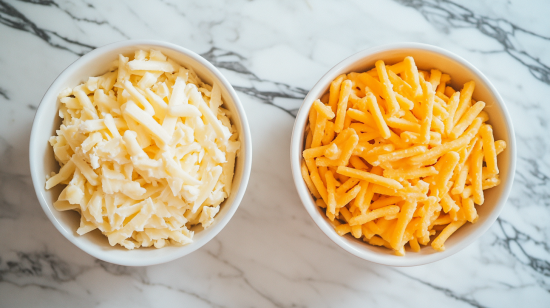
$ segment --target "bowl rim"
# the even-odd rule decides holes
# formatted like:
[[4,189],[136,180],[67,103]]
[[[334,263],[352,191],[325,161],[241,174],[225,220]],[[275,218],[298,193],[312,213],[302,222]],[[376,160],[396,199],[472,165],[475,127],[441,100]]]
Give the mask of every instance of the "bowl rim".
[[[305,98],[297,114],[293,128],[290,151],[291,169],[295,186],[304,207],[319,229],[336,244],[346,251],[359,258],[382,265],[400,267],[404,267],[424,265],[444,259],[457,253],[473,243],[489,229],[497,219],[505,205],[512,187],[516,166],[516,141],[512,121],[504,100],[491,82],[482,72],[465,59],[452,52],[436,46],[414,42],[405,42],[381,45],[369,48],[355,53],[341,61],[330,69],[311,89]],[[345,242],[342,237],[337,234],[332,227],[326,226],[324,217],[319,213],[316,205],[311,201],[311,195],[304,182],[301,173],[301,156],[298,152],[303,141],[303,133],[306,124],[302,125],[305,121],[313,102],[318,97],[313,97],[313,92],[330,84],[335,74],[357,62],[374,54],[404,49],[411,49],[431,52],[440,54],[452,60],[465,67],[480,78],[494,96],[496,103],[503,113],[507,136],[509,143],[510,158],[508,164],[508,176],[505,182],[501,184],[504,188],[502,194],[498,197],[495,207],[486,220],[464,240],[457,243],[449,249],[441,252],[424,255],[416,259],[406,259],[406,256],[399,259],[386,258],[375,252],[363,253]]]
[[[29,145],[29,157],[31,177],[36,195],[45,214],[59,232],[74,245],[93,257],[110,263],[127,266],[149,266],[169,262],[189,254],[199,249],[215,237],[229,222],[240,205],[248,184],[252,165],[252,140],[248,120],[243,106],[235,90],[222,73],[211,63],[197,53],[173,43],[158,40],[132,39],[110,43],[97,48],[78,58],[61,72],[55,79],[43,96],[33,119]],[[58,97],[57,89],[69,75],[78,70],[83,65],[105,53],[122,48],[140,45],[152,48],[159,47],[172,50],[192,59],[204,67],[220,80],[221,86],[225,87],[234,104],[240,119],[243,134],[240,138],[242,143],[240,155],[244,155],[244,166],[239,188],[232,203],[227,205],[229,209],[225,216],[221,217],[216,226],[206,229],[207,234],[199,241],[195,241],[189,245],[181,246],[181,251],[177,251],[170,254],[141,259],[133,258],[123,261],[111,258],[108,251],[101,251],[88,244],[77,241],[75,233],[69,234],[55,217],[52,211],[58,211],[42,195],[44,189],[40,184],[37,172],[43,165],[35,162],[33,153],[38,153],[34,150],[39,141],[37,132],[40,128],[36,124],[38,118],[42,117],[45,110],[45,98]]]

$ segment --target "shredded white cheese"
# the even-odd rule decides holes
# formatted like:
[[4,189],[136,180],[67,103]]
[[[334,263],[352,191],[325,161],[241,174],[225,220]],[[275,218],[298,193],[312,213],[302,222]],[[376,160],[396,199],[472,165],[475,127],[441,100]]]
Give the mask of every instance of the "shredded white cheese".
[[137,50],[133,58],[119,55],[116,69],[98,77],[90,77],[88,81],[71,89],[65,89],[59,94],[60,106],[59,114],[63,122],[50,141],[61,170],[47,178],[46,189],[62,184],[67,184],[54,205],[59,211],[74,210],[81,214],[81,222],[77,232],[80,236],[98,228],[107,237],[111,245],[120,245],[128,249],[153,246],[159,249],[167,244],[184,245],[192,242],[193,235],[192,226],[199,224],[206,228],[212,224],[221,204],[230,194],[236,157],[240,147],[239,136],[230,120],[228,111],[224,109],[219,84],[211,86],[202,82],[194,72],[181,66],[156,50],[147,51]]

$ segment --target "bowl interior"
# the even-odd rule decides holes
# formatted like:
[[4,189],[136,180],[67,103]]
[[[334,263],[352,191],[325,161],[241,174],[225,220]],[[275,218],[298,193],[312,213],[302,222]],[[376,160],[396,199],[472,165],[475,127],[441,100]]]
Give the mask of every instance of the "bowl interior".
[[[230,85],[213,66],[199,56],[180,47],[165,43],[146,43],[127,41],[105,46],[95,50],[84,56],[67,68],[52,85],[44,97],[36,114],[31,135],[31,149],[30,156],[33,181],[38,197],[47,215],[62,234],[79,247],[96,258],[123,265],[146,265],[166,262],[190,253],[205,244],[223,228],[235,211],[239,204],[247,184],[250,171],[250,139],[247,121],[239,101]],[[112,62],[118,58],[118,54],[131,55],[138,49],[157,49],[173,60],[188,68],[192,68],[203,81],[210,84],[214,82],[221,85],[224,107],[232,113],[231,121],[236,125],[241,141],[241,148],[236,163],[234,179],[231,195],[224,202],[214,222],[208,229],[201,231],[202,227],[194,228],[195,233],[192,244],[185,246],[167,246],[162,249],[142,248],[129,251],[119,246],[111,247],[106,238],[97,230],[80,237],[76,232],[79,225],[79,214],[73,211],[58,212],[53,206],[63,187],[56,187],[50,190],[45,190],[46,175],[52,172],[58,172],[60,168],[54,157],[53,149],[48,142],[49,137],[54,135],[61,123],[58,113],[59,103],[57,96],[62,89],[75,86],[85,81],[91,76],[96,76],[106,73]]]
[[489,123],[493,126],[495,140],[504,140],[508,143],[506,150],[498,156],[501,184],[494,188],[485,191],[485,203],[481,206],[476,207],[480,218],[475,224],[467,223],[448,239],[445,244],[446,250],[442,252],[437,252],[429,246],[424,246],[419,253],[410,252],[403,257],[396,256],[388,249],[370,245],[354,238],[349,234],[343,237],[337,235],[324,212],[316,206],[299,172],[294,172],[295,181],[303,203],[312,217],[323,231],[340,246],[358,257],[378,263],[395,266],[409,266],[429,263],[450,256],[465,247],[486,231],[496,219],[505,202],[512,183],[515,163],[514,156],[515,146],[512,125],[503,102],[497,92],[478,70],[463,60],[441,49],[426,45],[412,44],[408,47],[384,47],[364,51],[350,57],[339,64],[325,75],[311,91],[306,98],[297,118],[295,126],[292,156],[293,167],[299,168],[304,144],[304,130],[307,120],[307,115],[314,100],[318,98],[328,90],[331,81],[342,73],[357,72],[363,72],[373,68],[376,61],[382,59],[387,64],[394,64],[401,61],[407,56],[412,56],[418,68],[425,70],[436,68],[451,76],[451,86],[457,90],[461,90],[464,83],[473,79],[477,84],[472,99],[485,101],[486,105],[485,109],[490,117]]

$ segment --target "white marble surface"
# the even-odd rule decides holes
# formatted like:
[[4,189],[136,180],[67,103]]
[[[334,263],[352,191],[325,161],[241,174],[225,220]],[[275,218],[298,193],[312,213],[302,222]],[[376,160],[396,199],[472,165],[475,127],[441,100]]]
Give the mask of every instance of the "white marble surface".
[[[550,98],[550,7],[549,1],[437,1],[409,0],[387,1],[174,1],[123,1],[0,0],[0,307],[8,307],[280,307],[301,306],[314,307],[550,307],[550,142],[549,138]],[[513,192],[500,218],[483,237],[459,254],[434,264],[412,268],[393,268],[375,265],[352,256],[333,244],[314,224],[300,203],[292,181],[288,156],[293,115],[310,87],[333,65],[356,51],[381,44],[406,41],[424,42],[446,48],[471,61],[491,79],[509,106],[518,139],[518,167]],[[128,38],[146,38],[170,41],[202,54],[220,68],[236,88],[249,116],[254,145],[253,170],[247,194],[232,221],[213,241],[187,257],[162,265],[140,268],[119,267],[94,259],[71,244],[56,231],[39,206],[31,182],[28,163],[28,141],[35,108],[51,82],[68,64],[97,46]]]

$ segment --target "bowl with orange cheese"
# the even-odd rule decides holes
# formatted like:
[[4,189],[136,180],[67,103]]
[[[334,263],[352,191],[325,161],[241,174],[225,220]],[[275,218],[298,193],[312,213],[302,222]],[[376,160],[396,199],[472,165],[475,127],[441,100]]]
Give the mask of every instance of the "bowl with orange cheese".
[[486,231],[497,218],[505,203],[512,185],[515,167],[515,142],[512,124],[504,102],[490,81],[475,67],[457,55],[438,47],[415,43],[403,43],[369,49],[351,56],[332,68],[309,92],[296,118],[291,145],[291,165],[296,188],[307,211],[322,231],[339,246],[358,257],[377,263],[394,266],[413,266],[437,261],[454,254],[473,242]]

